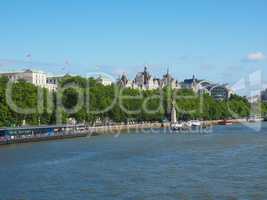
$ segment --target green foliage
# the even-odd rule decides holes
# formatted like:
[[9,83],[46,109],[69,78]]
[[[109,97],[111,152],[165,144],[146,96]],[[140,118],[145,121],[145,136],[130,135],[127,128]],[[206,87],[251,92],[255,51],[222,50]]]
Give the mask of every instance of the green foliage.
[[[60,83],[60,89],[55,93],[51,93],[43,88],[43,100],[38,99],[38,87],[24,81],[19,81],[13,85],[12,99],[17,106],[24,109],[29,108],[35,111],[29,114],[17,113],[7,104],[6,95],[6,85],[8,81],[5,77],[0,78],[0,127],[6,126],[21,125],[23,120],[28,124],[36,125],[39,124],[55,124],[59,118],[65,123],[69,117],[75,118],[79,122],[85,122],[92,125],[98,120],[105,122],[111,121],[116,122],[121,122],[134,121],[138,122],[145,121],[161,121],[166,118],[170,118],[170,113],[172,105],[172,100],[174,96],[176,100],[177,117],[182,120],[197,119],[211,120],[216,119],[222,119],[240,117],[245,117],[249,115],[250,105],[246,98],[234,95],[227,101],[216,101],[210,96],[206,94],[202,96],[197,95],[191,90],[184,89],[178,90],[173,90],[166,87],[162,91],[158,90],[140,91],[140,90],[125,88],[119,88],[115,85],[108,86],[104,86],[98,83],[92,78],[87,79],[77,76],[65,76]],[[261,108],[263,115],[267,115],[267,104],[262,104]],[[79,102],[80,107],[78,106],[77,112],[67,114],[67,110],[75,108]]]

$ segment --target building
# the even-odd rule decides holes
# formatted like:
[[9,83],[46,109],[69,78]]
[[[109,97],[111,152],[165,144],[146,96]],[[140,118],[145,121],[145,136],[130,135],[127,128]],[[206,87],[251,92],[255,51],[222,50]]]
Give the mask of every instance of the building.
[[156,89],[160,88],[162,84],[162,80],[161,80],[158,78],[153,78],[153,81],[154,89]]
[[56,91],[58,89],[60,82],[63,78],[65,76],[49,76],[48,78],[47,76],[46,83],[46,88],[50,91]]
[[60,81],[62,80],[64,76],[51,76],[47,77],[47,79],[46,83],[48,84],[52,84],[59,85]]
[[138,87],[136,83],[135,85],[135,80],[129,80],[126,74],[127,73],[124,73],[121,78],[120,81],[121,81],[120,85],[127,88],[132,88],[137,89]]
[[196,89],[197,93],[200,95],[205,94],[209,94],[210,96],[210,90],[209,90],[211,87],[217,85],[213,83],[205,80],[201,80],[203,81],[198,81],[198,83]]
[[46,84],[46,85],[45,89],[46,87],[50,92],[54,92],[57,91],[58,87],[58,85],[54,84]]
[[136,89],[142,89],[146,90],[157,89],[160,87],[160,83],[159,79],[153,78],[150,74],[147,69],[147,67],[145,67],[143,72],[139,72],[132,81],[128,79],[126,73],[123,73],[121,77],[117,80],[117,84],[123,87],[126,87]]
[[23,75],[22,72],[11,72],[7,73],[0,73],[0,77],[7,77],[9,80],[14,81],[22,80],[23,79]]
[[205,92],[204,93],[208,92],[207,87],[212,84],[211,82],[204,80],[200,80],[195,77],[195,75],[192,75],[194,76],[190,79],[186,79],[182,82],[179,84],[181,84],[181,88],[186,89],[190,89],[197,93],[201,93]]
[[101,75],[99,75],[96,79],[97,82],[105,86],[108,86],[112,84],[112,80],[109,78],[105,76]]
[[0,76],[4,76],[8,78],[10,80],[15,82],[19,80],[23,80],[32,84],[39,87],[46,88],[51,91],[52,90],[54,90],[56,86],[51,84],[47,84],[47,75],[45,72],[28,69],[27,70],[18,72],[4,73],[0,73]]
[[162,88],[170,86],[168,87],[170,87],[174,89],[180,89],[181,87],[178,81],[176,80],[170,75],[169,70],[166,71],[168,72],[164,75],[163,76],[162,80],[161,81],[161,86]]
[[5,73],[1,73],[0,76],[4,76],[8,78],[8,79],[13,81],[24,80],[37,86],[44,87],[46,86],[46,73],[45,73],[41,71],[36,71],[28,69],[27,70],[19,72]]
[[182,82],[181,83],[181,88],[186,89],[190,89],[194,91],[194,92],[198,92],[198,83],[202,82],[201,81],[196,79],[194,74],[193,77],[190,79],[186,79]]
[[136,88],[140,89],[149,90],[157,89],[161,88],[162,82],[163,81],[158,78],[153,78],[150,74],[147,69],[147,67],[144,67],[144,71],[138,73],[133,81],[133,87]]
[[[124,72],[122,75],[117,81],[117,84],[123,87],[146,90],[150,90],[163,88],[169,86],[174,89],[181,89],[179,88],[191,89],[200,95],[205,93],[211,95],[214,99],[219,100],[227,100],[234,93],[231,89],[227,84],[215,84],[205,80],[200,80],[196,79],[194,75],[191,79],[186,79],[180,83],[171,76],[168,69],[166,74],[163,75],[162,79],[152,77],[152,76],[148,71],[146,65],[143,70],[145,71],[137,73],[137,74],[133,80],[129,80],[126,74]],[[56,91],[58,88],[61,80],[70,75],[60,76],[47,76],[47,74],[41,71],[37,71],[28,69],[27,70],[18,72],[0,73],[0,76],[4,76],[13,81],[24,80],[39,87],[46,88],[50,91]],[[101,75],[96,78],[97,82],[107,86],[112,84],[112,80],[106,76]],[[262,91],[260,97],[261,101],[267,101],[267,89]]]
[[260,99],[261,101],[266,102],[267,102],[267,89],[266,89],[262,91],[261,90]]
[[123,73],[121,77],[118,78],[117,83],[119,86],[126,87],[132,87],[132,81],[130,84],[130,81],[129,81],[127,76],[126,73]]
[[208,94],[214,98],[216,100],[225,100],[229,99],[232,94],[235,94],[227,84],[215,84],[209,81],[204,80],[200,80],[196,79],[194,75],[193,75],[192,79],[186,79],[181,83],[181,87],[185,89],[190,89],[199,94],[199,95],[204,94]]
[[208,90],[210,95],[216,100],[228,100],[234,92],[231,89],[227,84],[220,85],[218,84],[212,84],[207,87]]
[[165,75],[164,74],[162,79],[153,77],[148,71],[146,65],[143,72],[139,72],[132,81],[128,79],[127,75],[125,73],[117,80],[117,84],[123,87],[127,87],[135,89],[150,90],[162,88],[168,86],[172,86],[170,87],[175,88],[179,89],[181,87],[180,86],[177,80],[176,80],[169,74],[169,70]]
[[138,88],[143,89],[150,89],[154,88],[154,82],[152,77],[149,72],[148,73],[147,67],[145,67],[143,72],[141,72],[137,73],[137,74],[134,80],[134,83]]

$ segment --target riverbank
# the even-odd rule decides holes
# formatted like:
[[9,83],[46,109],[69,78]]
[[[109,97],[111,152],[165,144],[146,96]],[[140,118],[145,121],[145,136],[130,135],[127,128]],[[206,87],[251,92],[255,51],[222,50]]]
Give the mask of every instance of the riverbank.
[[238,119],[224,120],[220,119],[222,120],[213,120],[203,121],[204,124],[211,125],[217,125],[222,124],[220,123],[226,121],[231,123],[234,124],[244,123],[248,122],[248,120],[244,118],[240,119]]
[[[115,134],[124,133],[130,131],[138,131],[146,129],[170,128],[170,124],[169,122],[163,123],[155,122],[157,123],[147,123],[137,124],[117,125],[103,126],[91,127],[87,127],[86,126],[84,130],[77,130],[61,132],[57,134],[49,135],[41,135],[35,136],[29,135],[25,137],[17,138],[13,138],[6,140],[4,140],[0,141],[0,145],[18,144],[22,143],[37,142],[52,140],[56,140],[72,138],[80,137],[95,136],[105,134]],[[220,124],[223,120],[211,120],[207,121],[202,121],[203,126],[207,127],[208,126],[212,126]],[[229,121],[234,124],[243,123],[247,122],[247,120],[245,119],[234,119]]]
[[95,136],[103,134],[117,134],[123,132],[134,131],[134,130],[138,131],[146,129],[150,129],[167,128],[169,127],[169,123],[141,123],[143,124],[139,124],[117,125],[104,126],[90,127],[85,127],[85,130],[78,130],[61,132],[57,134],[51,135],[41,135],[35,136],[29,135],[24,137],[18,138],[11,138],[7,140],[4,140],[0,141],[0,145],[19,144],[21,143],[38,142],[50,140],[55,140],[73,138],[80,137]]

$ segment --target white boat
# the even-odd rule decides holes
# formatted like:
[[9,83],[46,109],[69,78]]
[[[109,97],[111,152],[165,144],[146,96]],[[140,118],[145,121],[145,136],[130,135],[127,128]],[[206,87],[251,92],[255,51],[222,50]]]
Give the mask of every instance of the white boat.
[[183,128],[183,124],[181,123],[175,122],[177,123],[172,123],[171,125],[171,129],[174,130],[181,130]]
[[191,123],[193,127],[201,126],[201,121],[196,120],[192,120]]
[[184,126],[188,128],[188,127],[192,127],[192,122],[190,121],[186,121],[188,122],[184,122]]
[[253,115],[248,118],[248,122],[259,122],[263,120],[261,117],[254,115]]

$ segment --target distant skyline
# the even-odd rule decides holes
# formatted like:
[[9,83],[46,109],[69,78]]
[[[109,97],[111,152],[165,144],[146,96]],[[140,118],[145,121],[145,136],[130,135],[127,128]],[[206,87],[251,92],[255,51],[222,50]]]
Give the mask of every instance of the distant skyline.
[[180,81],[195,74],[198,78],[233,84],[243,78],[256,71],[261,70],[263,80],[267,83],[267,28],[266,24],[267,14],[267,0],[246,1],[236,0],[214,1],[210,0],[196,1],[191,0],[185,1],[146,1],[140,0],[132,1],[128,0],[110,1],[63,1],[3,0],[1,4],[0,21],[1,26],[0,43],[0,71],[6,71],[27,68],[38,69],[56,74],[73,73],[82,75],[96,71],[100,71],[116,76],[126,71],[131,78],[139,71],[142,71],[145,64],[149,65],[149,71],[156,76],[161,76],[169,68],[172,75]]

